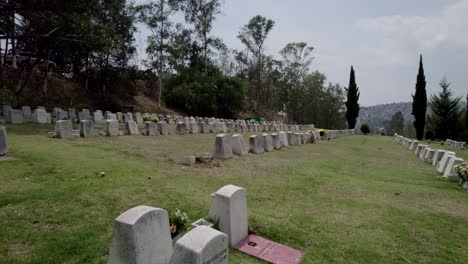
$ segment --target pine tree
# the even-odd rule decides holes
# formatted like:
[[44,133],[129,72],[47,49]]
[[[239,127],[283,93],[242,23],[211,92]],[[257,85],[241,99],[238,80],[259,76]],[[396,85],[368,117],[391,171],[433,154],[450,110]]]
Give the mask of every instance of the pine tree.
[[360,94],[358,86],[356,85],[354,68],[351,66],[350,80],[348,88],[346,88],[347,94],[346,109],[347,107],[346,117],[348,124],[349,129],[354,129],[356,124],[356,120],[359,115],[359,111],[360,107],[358,102],[359,100]]
[[433,113],[430,119],[431,121],[431,127],[433,128],[436,138],[444,140],[448,138],[457,139],[458,135],[457,128],[457,124],[460,116],[459,107],[461,97],[453,98],[453,92],[449,89],[450,83],[444,78],[440,83],[440,87],[443,89],[437,94],[431,96],[430,103],[431,108]]
[[418,140],[422,140],[424,135],[424,131],[426,120],[427,99],[426,88],[426,83],[423,66],[422,55],[420,55],[419,71],[418,72],[416,86],[416,91],[414,95],[412,95],[413,99],[412,110],[412,114],[415,120],[414,122],[414,126],[416,130],[416,136]]

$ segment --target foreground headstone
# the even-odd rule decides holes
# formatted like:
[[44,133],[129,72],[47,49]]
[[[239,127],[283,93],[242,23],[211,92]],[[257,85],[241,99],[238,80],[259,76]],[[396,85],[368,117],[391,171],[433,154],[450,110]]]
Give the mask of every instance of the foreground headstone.
[[189,232],[177,241],[169,264],[228,264],[228,239],[227,235],[207,226],[198,226]]
[[246,190],[240,187],[233,185],[227,185],[217,191],[214,195],[209,214],[211,217],[219,221],[219,230],[229,236],[229,246],[233,246],[248,236],[247,202],[246,197]]
[[220,134],[216,136],[215,146],[214,157],[218,159],[229,159],[233,157],[233,153],[229,135],[224,134]]
[[156,136],[158,134],[157,125],[153,122],[145,122],[145,135],[150,136]]
[[79,122],[81,123],[80,124],[79,128],[80,132],[80,137],[86,138],[93,137],[96,135],[94,124],[94,122],[90,120],[83,120]]
[[138,128],[138,126],[136,122],[132,120],[130,120],[126,122],[126,131],[127,135],[138,135],[140,134]]
[[2,126],[0,126],[0,156],[3,156],[7,154],[8,153],[8,149],[7,138],[6,128]]
[[169,263],[172,252],[172,241],[170,233],[169,220],[167,211],[157,208],[146,206],[138,206],[127,211],[120,215],[115,221],[112,241],[110,246],[108,264],[165,264]]
[[112,137],[121,135],[120,134],[119,127],[119,122],[115,120],[106,120],[105,130],[106,136]]
[[73,138],[73,128],[72,121],[70,120],[60,120],[55,123],[55,129],[56,137],[60,139],[69,139]]
[[264,149],[263,142],[262,138],[256,135],[253,135],[249,137],[250,152],[256,154],[260,154],[264,153]]

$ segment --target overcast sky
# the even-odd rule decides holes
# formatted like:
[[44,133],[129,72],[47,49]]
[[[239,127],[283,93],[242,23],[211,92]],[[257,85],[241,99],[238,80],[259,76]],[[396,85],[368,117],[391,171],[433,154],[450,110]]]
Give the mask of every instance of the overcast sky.
[[[277,56],[278,52],[289,42],[306,42],[315,48],[313,54],[315,59],[310,70],[318,70],[326,75],[330,82],[339,83],[343,86],[348,86],[350,65],[354,65],[358,85],[361,91],[361,105],[367,106],[384,103],[411,101],[411,95],[414,91],[420,53],[423,54],[428,94],[439,91],[438,83],[444,76],[448,78],[456,95],[465,97],[468,90],[468,0],[311,0],[225,0],[222,14],[218,16],[214,28],[213,34],[222,38],[230,48],[241,49],[242,45],[236,37],[241,27],[247,23],[249,19],[256,15],[261,15],[274,20],[276,24],[267,42],[267,53]],[[137,43],[144,44],[146,31],[142,29],[137,38]]]

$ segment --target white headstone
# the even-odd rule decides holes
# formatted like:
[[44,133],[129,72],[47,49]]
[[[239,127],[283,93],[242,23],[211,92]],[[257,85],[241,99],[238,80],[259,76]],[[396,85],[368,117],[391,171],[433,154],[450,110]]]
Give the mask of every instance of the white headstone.
[[434,154],[433,156],[432,165],[438,167],[438,164],[442,158],[446,151],[441,149],[437,149]]
[[170,232],[168,212],[162,209],[146,206],[138,206],[127,211],[120,215],[115,221],[112,241],[110,246],[108,264],[165,264],[169,263],[172,252],[172,241]]
[[49,119],[46,111],[43,109],[37,108],[39,109],[34,110],[33,115],[33,122],[41,124],[45,124],[48,123]]
[[126,122],[126,134],[129,135],[139,135],[140,133],[138,129],[138,126],[136,122],[132,120],[130,120]]
[[246,148],[243,136],[239,134],[236,134],[232,136],[231,142],[232,146],[232,150],[233,154],[242,156],[247,154],[248,152],[247,148]]
[[228,239],[227,235],[207,226],[198,226],[186,234],[176,242],[172,256],[169,264],[228,264]]
[[153,122],[145,122],[145,135],[150,136],[154,136],[158,134],[157,125]]
[[90,120],[83,120],[79,122],[81,123],[80,124],[79,128],[80,132],[80,137],[86,138],[95,136],[96,134],[94,124],[94,122]]
[[437,171],[440,173],[444,173],[445,170],[448,164],[448,159],[456,155],[455,152],[446,151],[442,157],[437,168]]
[[249,137],[250,152],[256,154],[260,154],[264,153],[264,149],[262,137],[255,135],[253,135]]
[[271,135],[267,134],[262,134],[263,147],[264,147],[265,152],[272,152],[274,149]]
[[220,231],[228,235],[229,239],[229,246],[234,246],[248,236],[248,224],[247,205],[246,190],[240,187],[232,185],[227,185],[217,191],[214,195],[209,214],[211,218],[218,219]]
[[60,120],[55,123],[55,131],[57,138],[62,139],[69,139],[73,138],[73,128],[72,121],[70,120]]
[[114,120],[106,120],[105,130],[106,136],[111,136],[109,137],[118,136],[120,135],[119,126],[119,125],[118,121]]
[[461,158],[458,158],[454,156],[452,157],[454,158],[449,159],[448,164],[444,172],[444,177],[447,178],[452,181],[458,181],[459,177],[455,167],[463,163],[465,161]]
[[216,138],[215,144],[214,157],[218,159],[229,159],[233,157],[233,153],[232,149],[230,136],[225,134],[218,134]]
[[7,138],[6,128],[2,126],[0,126],[0,156],[6,155],[8,153],[8,149]]

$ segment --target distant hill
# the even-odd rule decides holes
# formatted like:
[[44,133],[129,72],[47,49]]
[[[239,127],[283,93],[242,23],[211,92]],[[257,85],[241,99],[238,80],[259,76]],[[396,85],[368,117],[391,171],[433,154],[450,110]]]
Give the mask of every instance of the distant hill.
[[[356,127],[359,128],[362,124],[366,123],[370,125],[372,129],[376,129],[383,126],[383,122],[391,119],[396,112],[401,111],[403,114],[405,120],[405,124],[412,123],[414,119],[411,114],[412,110],[412,102],[401,102],[399,103],[384,104],[367,107],[362,107],[360,110],[360,114],[358,118]],[[466,102],[461,102],[461,109],[466,109]],[[429,114],[430,109],[428,109]]]

